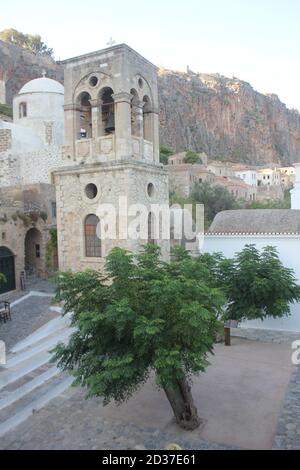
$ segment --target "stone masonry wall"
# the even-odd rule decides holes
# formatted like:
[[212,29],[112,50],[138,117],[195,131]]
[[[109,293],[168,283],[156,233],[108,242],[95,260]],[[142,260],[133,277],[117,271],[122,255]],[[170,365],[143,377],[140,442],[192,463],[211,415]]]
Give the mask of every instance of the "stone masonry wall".
[[0,129],[0,153],[3,152],[4,152],[10,149],[12,144],[12,138],[11,129]]
[[[80,271],[89,267],[101,270],[105,262],[104,258],[114,246],[120,246],[135,252],[141,245],[142,241],[122,240],[102,240],[102,258],[87,258],[85,254],[84,231],[84,222],[87,214],[96,214],[99,204],[112,203],[118,213],[119,197],[126,196],[129,204],[144,203],[149,209],[151,203],[160,203],[164,200],[168,205],[168,185],[167,174],[160,167],[148,166],[147,172],[142,164],[130,164],[123,163],[114,165],[102,163],[101,167],[72,168],[55,172],[55,177],[57,204],[57,221],[60,270],[67,270]],[[88,199],[85,194],[85,186],[90,183],[97,185],[98,193],[95,199]],[[151,181],[155,187],[153,197],[149,198],[147,191],[147,186]],[[162,249],[164,256],[168,256],[168,243],[162,243]]]
[[13,185],[18,184],[19,164],[17,157],[12,155],[10,152],[2,152],[0,155],[0,187]]

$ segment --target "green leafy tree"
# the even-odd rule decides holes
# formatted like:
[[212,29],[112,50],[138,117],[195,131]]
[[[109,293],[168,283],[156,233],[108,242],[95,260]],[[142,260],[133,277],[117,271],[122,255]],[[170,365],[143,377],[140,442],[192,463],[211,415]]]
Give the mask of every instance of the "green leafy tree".
[[246,320],[259,319],[263,320],[268,317],[277,318],[281,318],[290,314],[290,304],[300,300],[300,287],[297,283],[293,270],[288,268],[284,267],[278,255],[276,248],[271,246],[264,247],[261,252],[253,245],[246,245],[244,249],[238,253],[231,259],[226,259],[219,255],[214,265],[216,285],[222,288],[226,296],[227,300],[226,306],[223,317],[224,320],[233,320],[242,321]]
[[202,162],[201,158],[198,153],[188,150],[190,151],[187,151],[185,156],[184,159],[184,163],[191,164],[201,164]]
[[210,224],[217,213],[221,211],[234,209],[238,209],[240,205],[239,201],[229,192],[227,188],[219,185],[214,185],[208,182],[204,182],[202,183],[196,184],[192,192],[191,196],[196,202],[204,205],[205,217]]
[[53,56],[53,49],[48,47],[41,39],[41,35],[35,35],[25,34],[14,29],[10,28],[11,29],[6,29],[0,32],[0,40],[16,45],[20,47],[25,48],[36,54],[44,55]]
[[7,281],[5,275],[2,273],[0,273],[0,287],[3,283],[4,285]]
[[129,398],[148,378],[152,370],[155,372],[157,383],[164,390],[173,410],[177,423],[185,429],[195,429],[199,424],[197,410],[194,404],[191,391],[191,379],[194,374],[205,371],[208,365],[208,355],[212,350],[219,327],[218,316],[225,299],[221,290],[210,286],[210,274],[206,264],[190,257],[186,251],[180,248],[175,249],[171,263],[160,261],[160,249],[154,245],[146,245],[142,253],[135,255],[118,248],[111,251],[107,258],[106,267],[107,277],[91,270],[80,273],[60,273],[56,279],[58,285],[57,300],[64,302],[65,312],[73,312],[72,324],[76,329],[67,345],[58,346],[53,360],[58,362],[59,367],[72,372],[76,379],[75,384],[88,387],[88,396],[103,396],[105,405],[112,400],[121,402]]
[[162,145],[160,147],[160,163],[162,163],[165,165],[169,164],[168,163],[168,160],[171,155],[174,155],[175,152],[171,149],[166,146]]

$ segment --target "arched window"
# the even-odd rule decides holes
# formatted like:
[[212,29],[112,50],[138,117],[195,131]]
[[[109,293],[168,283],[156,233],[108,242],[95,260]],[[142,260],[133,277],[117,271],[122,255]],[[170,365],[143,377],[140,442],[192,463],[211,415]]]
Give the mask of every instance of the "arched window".
[[78,107],[77,112],[77,139],[89,138],[93,137],[92,136],[92,121],[91,106],[90,102],[91,98],[90,94],[86,92],[82,92],[79,96],[77,100]]
[[[101,240],[97,234],[97,227],[99,223],[99,218],[94,214],[89,214],[86,218],[84,223],[85,241],[85,253],[86,257],[101,257]],[[98,233],[99,235],[99,230]]]
[[21,102],[19,105],[19,118],[22,118],[27,117],[27,103],[25,102]]
[[109,87],[104,87],[100,92],[100,120],[99,118],[100,124],[99,135],[102,136],[113,134],[115,131],[115,112],[114,107],[113,90]]
[[151,103],[150,99],[148,96],[144,96],[143,100],[144,104],[143,109],[143,123],[144,129],[143,133],[144,135],[144,139],[148,141],[153,142],[152,118],[152,114]]

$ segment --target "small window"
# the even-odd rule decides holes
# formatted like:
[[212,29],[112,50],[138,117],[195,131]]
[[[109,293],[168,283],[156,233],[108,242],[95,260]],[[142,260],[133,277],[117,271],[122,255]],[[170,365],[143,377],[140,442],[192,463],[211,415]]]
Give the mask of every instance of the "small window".
[[152,197],[154,193],[154,187],[153,183],[149,183],[147,187],[147,192],[149,197]]
[[6,240],[6,232],[2,232],[2,240]]
[[98,78],[96,76],[92,76],[89,81],[89,83],[91,87],[95,87],[98,83]]
[[51,204],[52,214],[52,218],[56,218],[57,216],[56,206],[56,202],[52,202]]
[[21,102],[23,103],[20,103],[19,108],[19,118],[22,118],[27,117],[27,104],[25,102]]
[[98,190],[96,185],[92,183],[89,183],[85,188],[85,192],[86,196],[90,199],[92,199],[96,198],[97,194],[98,194]]
[[40,244],[36,244],[35,247],[36,258],[40,258]]

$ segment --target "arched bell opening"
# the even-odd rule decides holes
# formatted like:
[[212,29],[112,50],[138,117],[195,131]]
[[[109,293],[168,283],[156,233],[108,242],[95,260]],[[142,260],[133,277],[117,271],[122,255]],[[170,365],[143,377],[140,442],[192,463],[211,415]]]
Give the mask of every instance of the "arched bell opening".
[[77,138],[79,139],[92,138],[92,119],[91,102],[90,104],[91,97],[88,92],[83,92],[78,96],[77,101],[76,120]]
[[114,93],[110,87],[106,87],[101,90],[99,95],[100,103],[99,112],[100,116],[99,123],[99,136],[105,136],[110,135],[115,133],[115,111],[113,95]]

